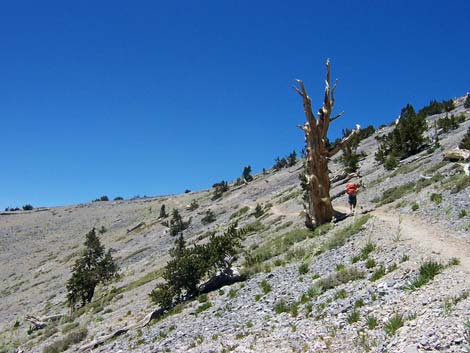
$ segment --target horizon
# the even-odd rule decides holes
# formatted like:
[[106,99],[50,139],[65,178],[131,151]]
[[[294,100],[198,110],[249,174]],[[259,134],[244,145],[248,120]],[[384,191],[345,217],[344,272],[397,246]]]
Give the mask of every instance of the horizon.
[[124,1],[66,4],[56,0],[41,3],[3,4],[0,16],[1,51],[0,112],[4,136],[3,171],[0,177],[0,209],[30,204],[36,207],[51,207],[90,202],[100,196],[132,198],[137,195],[163,196],[207,189],[220,180],[234,180],[241,175],[244,166],[251,165],[254,174],[271,168],[276,157],[284,157],[293,150],[301,151],[305,135],[295,126],[305,121],[301,99],[292,88],[297,78],[303,80],[315,110],[321,106],[324,88],[325,60],[331,58],[332,80],[338,79],[335,112],[345,111],[345,115],[332,124],[329,135],[332,140],[340,136],[343,128],[376,126],[392,122],[408,102],[418,110],[431,101],[462,97],[469,91],[470,73],[468,66],[469,48],[465,45],[470,28],[466,18],[470,5],[463,0],[429,6],[429,2],[363,2],[359,5],[338,1],[316,5],[306,1],[290,4],[273,1],[225,3],[216,2],[165,4],[145,2],[130,6]]

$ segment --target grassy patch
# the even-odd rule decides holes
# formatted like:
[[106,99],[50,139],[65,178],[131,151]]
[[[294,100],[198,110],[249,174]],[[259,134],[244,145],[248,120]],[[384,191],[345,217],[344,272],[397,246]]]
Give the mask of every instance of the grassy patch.
[[386,323],[384,327],[384,331],[390,336],[394,335],[398,329],[402,327],[404,323],[404,319],[402,314],[394,314]]
[[278,232],[283,229],[287,228],[294,223],[292,221],[288,221],[284,223],[275,228],[275,232]]
[[259,286],[262,290],[264,295],[268,294],[272,289],[272,286],[265,280],[264,280],[260,282]]
[[432,166],[424,171],[425,174],[432,174],[434,173],[443,167],[448,164],[448,162],[443,160]]
[[373,273],[370,279],[370,281],[376,281],[384,276],[385,276],[386,272],[385,266],[382,263],[379,268]]
[[195,310],[196,315],[201,313],[202,312],[207,310],[212,307],[212,303],[210,302],[206,302],[201,305],[197,307],[196,312]]
[[443,188],[447,190],[451,190],[451,193],[454,194],[459,192],[470,186],[470,176],[468,176],[464,174],[456,174],[452,176],[443,181],[442,184]]
[[369,254],[373,252],[376,248],[376,245],[372,242],[369,240],[361,250],[361,259],[364,260],[368,258]]
[[381,197],[376,199],[372,200],[373,202],[378,203],[379,206],[394,202],[396,200],[397,200],[410,193],[414,190],[416,183],[414,182],[410,182],[405,184],[390,188],[384,191]]
[[348,323],[351,324],[359,321],[360,319],[360,312],[358,310],[354,309],[348,314],[347,319],[346,317]]
[[242,216],[247,213],[250,209],[248,206],[246,206],[242,208],[233,213],[230,217],[230,220],[241,217]]
[[121,292],[132,290],[146,284],[159,278],[160,278],[163,273],[163,268],[156,270],[148,273],[142,277],[130,283],[126,286],[122,287],[118,290]]
[[433,184],[443,179],[445,177],[441,174],[437,174],[432,177],[433,178],[427,179],[420,179],[416,182],[415,191],[417,193],[418,193],[423,189],[428,186]]
[[312,232],[307,229],[302,228],[298,229],[295,229],[279,236],[273,239],[259,247],[256,251],[252,253],[247,255],[246,260],[245,266],[250,266],[261,263],[270,259],[274,257],[282,254],[288,251],[293,245],[306,239]]
[[419,273],[405,288],[409,290],[414,290],[428,283],[438,274],[443,270],[444,266],[440,263],[432,260],[428,260],[421,265],[419,269]]
[[303,275],[309,272],[309,268],[307,263],[304,263],[299,266],[298,271],[300,275]]
[[319,280],[316,285],[322,289],[322,291],[326,291],[330,289],[334,288],[341,284],[348,283],[348,282],[364,278],[365,276],[363,272],[355,268],[348,268],[350,269],[345,269],[334,273],[326,277]]
[[366,321],[367,327],[370,329],[375,329],[377,327],[378,321],[377,323],[377,318],[371,315],[369,316],[367,316]]
[[267,229],[267,228],[264,224],[259,221],[261,220],[257,220],[253,222],[246,225],[245,228],[249,234],[258,233],[259,233]]
[[328,250],[332,250],[340,247],[345,244],[346,240],[351,236],[356,234],[361,231],[363,226],[371,217],[371,215],[365,215],[360,217],[356,220],[350,225],[337,231],[327,242],[323,244],[322,249],[324,251]]
[[75,331],[70,332],[66,337],[55,342],[47,346],[43,349],[43,353],[59,353],[64,351],[68,349],[69,347],[82,341],[86,338],[88,332],[86,328],[82,328]]

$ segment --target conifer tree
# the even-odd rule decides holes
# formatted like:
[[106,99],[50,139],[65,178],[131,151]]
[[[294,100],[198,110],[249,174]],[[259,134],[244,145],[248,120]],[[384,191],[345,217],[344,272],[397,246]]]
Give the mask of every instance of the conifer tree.
[[470,107],[470,94],[468,94],[467,93],[466,98],[464,102],[464,108],[469,109]]
[[95,227],[90,232],[86,234],[85,249],[81,257],[78,259],[73,267],[71,278],[67,281],[67,298],[68,304],[73,310],[78,303],[82,306],[91,301],[96,287],[100,283],[104,283],[110,281],[118,276],[118,267],[112,257],[110,249],[106,253],[104,248],[96,234]]
[[162,204],[161,208],[160,209],[160,216],[158,216],[162,219],[167,218],[168,216],[168,214],[166,212],[165,204]]
[[295,151],[295,149],[292,153],[291,152],[287,158],[287,164],[289,167],[294,166],[297,160],[297,155]]
[[251,174],[251,166],[247,166],[243,168],[242,178],[247,182],[249,182],[253,180],[253,178]]
[[186,229],[187,229],[191,221],[191,217],[188,221],[184,221],[182,217],[177,209],[173,209],[172,212],[172,217],[170,220],[170,234],[171,236],[175,236]]

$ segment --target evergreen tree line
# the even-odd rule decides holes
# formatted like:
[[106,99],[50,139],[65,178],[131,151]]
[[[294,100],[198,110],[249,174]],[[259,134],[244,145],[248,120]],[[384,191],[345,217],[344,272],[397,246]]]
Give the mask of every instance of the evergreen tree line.
[[273,169],[274,171],[278,171],[284,168],[294,166],[297,160],[297,154],[294,149],[287,157],[284,157],[280,158],[278,156],[275,160],[275,164],[273,165]]
[[400,117],[394,129],[388,134],[379,138],[382,142],[374,158],[379,162],[387,165],[391,163],[395,162],[399,159],[403,159],[417,153],[424,145],[426,141],[423,134],[427,128],[426,117],[422,110],[417,115],[412,105],[408,104],[401,111]]

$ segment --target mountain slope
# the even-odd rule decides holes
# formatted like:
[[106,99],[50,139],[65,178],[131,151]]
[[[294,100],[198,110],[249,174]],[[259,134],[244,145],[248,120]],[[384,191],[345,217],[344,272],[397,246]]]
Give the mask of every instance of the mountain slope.
[[[355,215],[314,233],[307,232],[303,225],[301,193],[297,174],[303,169],[300,162],[293,167],[257,176],[248,185],[234,186],[217,201],[211,201],[212,190],[127,201],[100,202],[0,215],[1,302],[0,345],[6,353],[18,346],[26,352],[39,352],[81,327],[87,327],[87,336],[82,342],[71,346],[71,352],[90,341],[140,321],[155,308],[147,296],[158,281],[174,240],[158,218],[161,205],[165,204],[167,211],[178,207],[184,219],[192,218],[190,227],[183,233],[189,243],[204,242],[211,231],[223,231],[230,221],[237,220],[241,226],[250,225],[252,230],[245,241],[245,248],[261,260],[245,269],[253,274],[246,281],[226,287],[180,306],[168,316],[143,328],[131,330],[91,351],[96,352],[220,352],[224,351],[253,352],[323,351],[340,352],[384,351],[393,352],[441,351],[462,352],[466,344],[464,324],[470,317],[470,301],[469,294],[470,212],[464,215],[462,211],[470,209],[470,187],[454,190],[463,181],[453,162],[442,162],[441,149],[430,153],[424,151],[403,161],[394,172],[386,171],[373,160],[378,146],[375,136],[386,133],[393,127],[386,127],[360,143],[359,151],[367,153],[360,170],[365,187],[358,196],[359,208]],[[99,288],[93,301],[71,319],[64,318],[28,335],[24,316],[29,313],[39,317],[67,313],[65,285],[88,230],[106,228],[100,238],[106,247],[112,247],[122,271],[122,278],[109,286]],[[466,113],[468,119],[458,128],[439,137],[443,148],[455,147],[470,125],[469,112],[463,109],[461,98],[452,114]],[[418,276],[421,264],[435,262],[441,264],[434,278],[420,287],[407,289]],[[209,208],[216,214],[216,221],[205,226],[200,222]],[[334,199],[335,209],[347,212],[345,196]],[[265,215],[257,219],[252,213],[258,203],[264,207]],[[344,181],[333,183],[332,196],[344,190]],[[384,200],[383,191],[402,186],[390,197]],[[335,160],[329,166],[334,175],[342,168]],[[191,212],[187,207],[195,199],[200,206]],[[428,117],[429,126],[442,115]],[[242,255],[237,266],[244,265]]]

